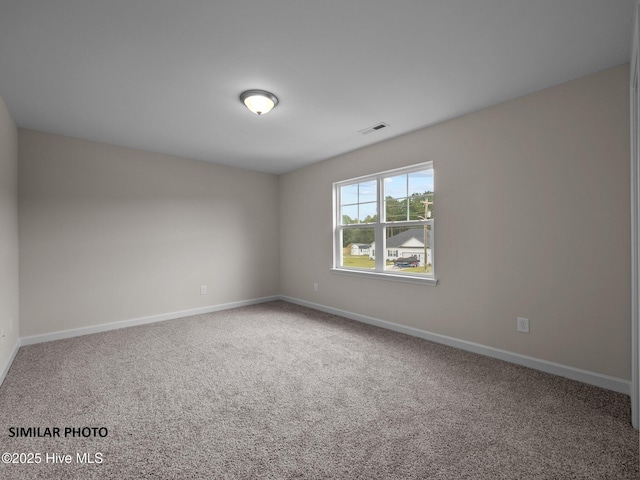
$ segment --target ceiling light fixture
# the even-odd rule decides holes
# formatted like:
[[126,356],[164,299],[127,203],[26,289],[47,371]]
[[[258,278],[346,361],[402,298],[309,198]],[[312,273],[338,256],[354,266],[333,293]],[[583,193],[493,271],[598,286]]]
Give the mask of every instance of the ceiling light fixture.
[[262,90],[247,90],[240,95],[240,99],[247,108],[252,112],[258,115],[266,114],[276,106],[279,102],[278,98],[272,93]]

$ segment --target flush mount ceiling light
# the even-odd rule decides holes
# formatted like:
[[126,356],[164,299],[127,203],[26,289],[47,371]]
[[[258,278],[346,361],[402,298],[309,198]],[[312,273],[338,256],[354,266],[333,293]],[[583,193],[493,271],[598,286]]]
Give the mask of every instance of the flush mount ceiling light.
[[247,90],[240,95],[240,99],[250,111],[258,115],[266,114],[278,104],[278,98],[272,93],[262,90]]

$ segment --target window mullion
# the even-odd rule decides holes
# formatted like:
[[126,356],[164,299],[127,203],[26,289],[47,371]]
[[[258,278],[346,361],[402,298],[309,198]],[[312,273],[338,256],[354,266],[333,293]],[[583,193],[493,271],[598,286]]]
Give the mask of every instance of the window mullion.
[[356,223],[360,224],[360,184],[358,183],[356,188],[357,194],[356,198],[357,202],[356,217]]
[[409,175],[407,172],[406,177],[405,191],[406,193],[406,215],[405,220],[409,221],[410,217],[410,211],[409,190]]
[[342,249],[342,209],[341,204],[342,202],[340,188],[334,188],[333,196],[334,208],[334,249],[333,253],[334,259],[334,265],[342,265],[343,261],[342,254],[343,250]]
[[375,255],[375,270],[379,272],[384,272],[386,246],[385,243],[383,222],[385,221],[384,194],[384,183],[383,178],[379,176],[377,179],[377,191],[378,195],[377,208],[377,221],[374,230],[376,250]]

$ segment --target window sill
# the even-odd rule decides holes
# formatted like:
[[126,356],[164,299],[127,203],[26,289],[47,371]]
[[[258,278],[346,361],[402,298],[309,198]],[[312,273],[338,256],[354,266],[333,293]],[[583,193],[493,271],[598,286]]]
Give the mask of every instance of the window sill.
[[373,271],[355,269],[339,268],[331,268],[332,273],[376,279],[405,283],[421,284],[431,286],[436,286],[438,282],[436,278],[430,277],[415,276],[403,274],[404,275],[389,273],[384,273]]

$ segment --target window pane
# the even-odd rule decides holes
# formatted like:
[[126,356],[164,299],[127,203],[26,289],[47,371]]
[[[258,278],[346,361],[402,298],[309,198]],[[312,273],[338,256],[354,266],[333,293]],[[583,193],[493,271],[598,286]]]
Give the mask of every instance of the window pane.
[[409,174],[408,180],[410,197],[409,206],[409,220],[423,220],[433,218],[433,170],[427,170],[416,172]]
[[354,204],[358,202],[358,184],[351,184],[353,185],[348,185],[341,187],[340,194],[341,201],[341,205]]
[[385,197],[399,198],[403,198],[407,197],[407,174],[390,177],[384,178],[384,193]]
[[375,268],[374,251],[374,229],[371,227],[358,227],[354,228],[342,228],[342,245],[343,249],[342,256],[342,262],[341,266],[346,267],[373,269]]
[[377,202],[377,188],[376,183],[378,183],[374,180],[372,181],[365,182],[358,184],[359,190],[358,203]]
[[409,220],[428,220],[433,218],[433,193],[426,193],[420,194],[414,193],[409,200]]
[[424,171],[416,172],[409,174],[408,179],[408,192],[409,196],[415,193],[433,192],[433,170],[426,170]]
[[346,224],[358,223],[358,205],[350,205],[348,206],[343,206],[341,210],[341,221],[343,225]]
[[386,217],[386,221],[390,222],[393,221],[407,221],[407,198],[393,198],[388,195],[385,199]]
[[[385,228],[386,245],[385,254],[385,270],[391,272],[404,272],[414,274],[421,274],[432,275],[432,244],[431,225],[415,227],[389,227]],[[425,233],[427,240],[426,245],[425,243]]]
[[359,204],[359,217],[360,223],[373,223],[377,221],[377,202],[372,203]]
[[347,185],[340,187],[341,217],[341,224],[366,223],[372,223],[377,221],[377,182],[374,180],[353,184]]

